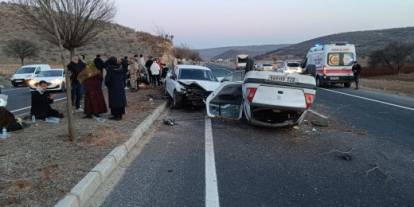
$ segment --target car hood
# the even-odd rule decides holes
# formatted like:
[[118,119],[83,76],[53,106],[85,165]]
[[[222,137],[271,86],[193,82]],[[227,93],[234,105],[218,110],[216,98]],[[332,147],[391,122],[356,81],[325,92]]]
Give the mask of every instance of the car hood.
[[24,74],[15,74],[10,78],[13,79],[27,79],[31,77],[32,73],[26,73]]
[[37,81],[42,81],[42,80],[47,82],[55,80],[62,80],[63,82],[63,78],[61,77],[36,77],[32,78],[32,80]]
[[210,81],[192,80],[179,80],[178,82],[182,84],[183,85],[188,86],[194,84],[199,86],[205,90],[211,92],[215,90],[219,87],[221,83],[216,81]]

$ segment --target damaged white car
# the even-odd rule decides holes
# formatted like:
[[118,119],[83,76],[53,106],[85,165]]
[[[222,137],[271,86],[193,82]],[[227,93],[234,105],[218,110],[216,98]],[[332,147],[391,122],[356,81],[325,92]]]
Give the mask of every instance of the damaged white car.
[[185,104],[189,104],[193,106],[203,106],[205,100],[209,95],[211,93],[219,87],[220,83],[209,68],[201,66],[195,65],[178,65],[172,70],[168,72],[166,77],[165,84],[165,92],[168,97],[169,95],[170,104],[169,102],[171,108],[179,108]]
[[[276,72],[258,71],[250,71],[244,77],[239,80],[232,78],[226,78],[230,81],[223,82],[219,88],[209,95],[206,101],[207,114],[211,118],[217,117],[241,120],[242,119],[253,125],[272,127],[279,127],[292,126],[300,124],[304,118],[305,114],[312,105],[316,94],[316,86],[315,79],[311,76],[296,74],[285,74]],[[240,72],[238,72],[233,75],[240,78]]]

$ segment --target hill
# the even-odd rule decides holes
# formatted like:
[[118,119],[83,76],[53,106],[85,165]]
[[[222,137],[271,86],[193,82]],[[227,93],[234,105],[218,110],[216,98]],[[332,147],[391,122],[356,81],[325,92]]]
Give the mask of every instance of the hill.
[[[88,58],[92,58],[98,53],[104,56],[121,56],[137,54],[143,53],[141,54],[156,56],[161,56],[172,49],[172,43],[160,37],[154,36],[148,33],[136,31],[130,28],[116,24],[108,23],[104,30],[99,35],[94,42],[84,47],[78,49],[77,53],[87,54]],[[44,40],[32,31],[25,29],[18,19],[18,15],[13,5],[8,3],[2,2],[0,5],[0,14],[1,18],[0,25],[0,64],[5,64],[18,63],[18,60],[6,56],[1,49],[8,40],[15,38],[20,38],[32,40],[40,46],[41,50],[39,57],[37,58],[27,60],[26,63],[54,63],[58,62],[59,58],[57,47]]]
[[306,54],[308,50],[312,47],[317,44],[321,44],[335,42],[343,42],[345,41],[356,45],[358,54],[362,59],[369,55],[372,51],[383,48],[391,42],[395,41],[407,43],[414,43],[414,27],[408,27],[406,28],[400,28],[379,30],[363,31],[351,32],[336,34],[320,37],[279,49],[266,53],[266,54],[257,56],[256,59],[285,59],[286,57],[293,58],[303,58]]
[[221,47],[217,48],[201,49],[197,51],[199,52],[201,57],[205,60],[209,60],[213,58],[221,58],[225,59],[231,55],[231,57],[235,57],[237,54],[244,53],[254,56],[266,53],[270,51],[273,51],[289,45],[283,44],[277,44],[273,45],[259,45],[243,46],[239,46]]

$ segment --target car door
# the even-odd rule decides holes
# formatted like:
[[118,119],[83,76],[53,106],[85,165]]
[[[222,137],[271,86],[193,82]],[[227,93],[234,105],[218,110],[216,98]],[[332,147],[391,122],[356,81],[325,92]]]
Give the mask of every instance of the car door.
[[173,82],[177,81],[173,79],[175,78],[176,80],[176,74],[175,76],[176,67],[175,69],[168,72],[166,78],[165,85],[166,83],[166,90],[168,94],[169,94],[172,98],[175,87],[175,83]]
[[237,120],[241,119],[242,115],[242,104],[243,100],[242,89],[242,82],[224,82],[212,93],[207,97],[206,104],[207,113],[209,117],[214,118],[223,118]]

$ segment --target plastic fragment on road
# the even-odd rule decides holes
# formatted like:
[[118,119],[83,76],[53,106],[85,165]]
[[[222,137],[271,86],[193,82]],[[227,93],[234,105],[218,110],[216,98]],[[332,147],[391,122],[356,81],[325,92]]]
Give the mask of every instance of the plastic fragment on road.
[[175,120],[171,119],[164,119],[163,122],[165,125],[171,126],[175,126],[176,125]]
[[4,127],[2,130],[2,132],[0,136],[0,139],[5,139],[10,138],[10,134],[8,133],[6,128]]

